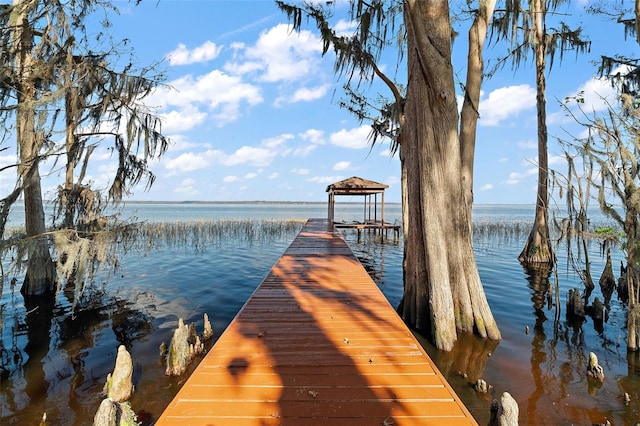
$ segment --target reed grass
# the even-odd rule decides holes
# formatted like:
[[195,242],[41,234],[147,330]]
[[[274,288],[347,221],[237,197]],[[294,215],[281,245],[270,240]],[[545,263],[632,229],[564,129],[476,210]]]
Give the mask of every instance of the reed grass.
[[511,221],[500,221],[496,222],[473,222],[473,234],[474,240],[485,240],[508,241],[528,236],[531,229],[531,222]]
[[[473,233],[474,241],[493,242],[497,243],[516,240],[528,237],[533,224],[529,221],[498,221],[494,222],[473,222]],[[559,239],[567,236],[563,234],[560,224],[552,223],[550,226],[551,239]],[[584,238],[600,239],[609,238],[609,236],[600,234],[595,231],[590,233],[581,233]],[[591,223],[590,228],[596,230],[605,227],[611,227],[610,223],[602,222],[604,223]],[[612,228],[612,234],[616,230]],[[575,234],[575,231],[570,233]]]
[[[295,237],[307,220],[301,219],[218,219],[212,220],[146,223],[114,223],[99,231],[83,233],[66,229],[49,231],[52,253],[56,260],[59,277],[68,283],[74,283],[74,292],[78,298],[83,294],[86,284],[94,280],[97,271],[108,269],[115,271],[118,267],[120,258],[126,257],[131,250],[147,253],[152,250],[165,247],[184,248],[193,251],[203,251],[212,246],[222,247],[230,240],[245,242],[249,246],[256,242],[270,242]],[[31,239],[25,238],[24,228],[16,228],[5,231],[6,238],[0,241],[0,297],[3,290],[5,280],[12,276],[23,275]]]
[[204,250],[210,244],[218,245],[223,244],[230,239],[247,243],[274,241],[288,236],[295,235],[301,230],[306,220],[298,219],[218,219],[214,220],[184,221],[172,222],[143,223],[140,227],[138,234],[134,237],[147,248],[158,248],[163,246],[174,247],[187,247],[197,250]]

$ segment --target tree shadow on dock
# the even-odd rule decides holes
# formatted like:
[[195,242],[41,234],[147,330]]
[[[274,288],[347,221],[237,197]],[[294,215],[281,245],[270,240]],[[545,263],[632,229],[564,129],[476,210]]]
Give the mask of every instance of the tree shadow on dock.
[[[272,393],[263,400],[269,406],[269,415],[277,419],[277,424],[325,424],[338,421],[353,424],[416,424],[438,416],[452,418],[462,415],[462,411],[426,354],[340,236],[321,229],[318,235],[311,235],[307,226],[273,268],[230,326],[231,333],[238,333],[255,348],[251,355],[233,357],[233,364],[242,365],[242,370],[228,365],[238,386],[244,385],[251,375],[262,375],[265,383],[275,383],[261,390]],[[264,419],[264,425],[273,423]]]

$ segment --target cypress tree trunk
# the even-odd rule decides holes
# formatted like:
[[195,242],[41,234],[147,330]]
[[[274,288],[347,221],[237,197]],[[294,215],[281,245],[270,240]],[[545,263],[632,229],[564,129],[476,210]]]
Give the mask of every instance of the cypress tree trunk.
[[458,133],[458,114],[451,61],[451,33],[448,2],[444,0],[406,0],[405,5],[405,19],[408,37],[408,71],[410,75],[405,108],[406,119],[402,139],[402,156],[407,174],[407,205],[408,227],[405,231],[405,286],[404,297],[399,310],[404,319],[417,328],[430,332],[436,346],[442,350],[451,350],[457,338],[457,329],[465,331],[477,331],[481,336],[499,340],[500,335],[488,305],[478,274],[471,239],[470,220],[467,213],[461,181],[461,160]]
[[18,168],[18,174],[23,183],[23,192],[25,207],[25,224],[27,236],[31,238],[26,275],[21,291],[24,296],[37,296],[55,293],[55,267],[50,256],[48,239],[44,235],[46,231],[44,208],[41,191],[41,181],[39,173],[39,156],[42,145],[42,136],[37,132],[35,119],[37,99],[33,70],[37,65],[32,56],[33,40],[33,30],[28,22],[29,6],[25,0],[14,0],[15,10],[12,17],[14,32],[14,51],[16,58],[17,92],[17,142],[20,164]]
[[640,346],[638,338],[640,318],[639,301],[640,299],[637,279],[638,275],[638,269],[637,262],[640,255],[638,245],[640,242],[640,227],[638,218],[639,212],[632,203],[634,198],[637,199],[637,190],[631,190],[631,185],[628,185],[625,194],[627,207],[625,215],[624,230],[628,239],[627,244],[627,271],[626,276],[628,288],[629,300],[629,310],[627,318],[627,349],[630,351],[637,351]]
[[546,80],[544,74],[546,67],[546,61],[545,57],[546,49],[544,23],[544,19],[546,12],[544,0],[531,0],[530,4],[534,15],[535,35],[536,41],[535,49],[536,63],[537,109],[538,163],[538,180],[535,217],[533,227],[518,260],[525,265],[543,264],[554,265],[555,259],[549,234],[548,213],[548,164],[547,141],[548,134],[546,124]]
[[495,7],[496,0],[479,0],[479,10],[472,26],[469,31],[468,38],[467,72],[463,105],[461,109],[460,135],[462,182],[468,217],[470,222],[472,217],[473,193],[473,178],[475,151],[477,122],[479,118],[479,106],[481,87],[483,76],[483,48],[487,33],[489,23]]

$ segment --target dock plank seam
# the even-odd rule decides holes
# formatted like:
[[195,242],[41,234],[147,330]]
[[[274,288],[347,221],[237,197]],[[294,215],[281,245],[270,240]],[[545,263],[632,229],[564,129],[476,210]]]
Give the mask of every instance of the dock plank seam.
[[306,224],[179,391],[156,424],[167,425],[344,425],[477,425],[475,421],[443,376],[354,255],[338,231],[325,219],[309,219]]

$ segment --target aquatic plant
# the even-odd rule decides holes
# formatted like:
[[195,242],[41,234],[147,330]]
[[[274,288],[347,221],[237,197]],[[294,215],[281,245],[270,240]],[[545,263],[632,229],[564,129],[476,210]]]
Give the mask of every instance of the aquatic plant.
[[145,223],[139,228],[140,233],[137,237],[138,243],[142,243],[141,248],[148,248],[164,246],[174,247],[187,246],[196,250],[204,250],[210,244],[223,244],[226,240],[231,239],[252,243],[258,241],[271,241],[287,235],[296,235],[306,221],[302,219],[288,219],[284,220],[270,219],[219,219],[211,220]]
[[[202,251],[213,245],[220,247],[227,241],[231,239],[248,243],[273,241],[288,236],[295,236],[302,227],[306,220],[300,219],[220,219],[176,222],[154,222],[122,223],[115,220],[108,224],[101,230],[93,232],[84,232],[72,229],[52,230],[46,234],[56,261],[58,280],[58,289],[72,287],[74,296],[73,301],[74,307],[83,297],[87,284],[93,282],[99,271],[117,271],[120,259],[124,257],[131,251],[146,253],[151,250],[165,247],[188,248],[189,250]],[[24,238],[24,231],[19,228],[6,230],[6,239],[0,240],[0,270],[2,274],[0,281],[0,297],[5,280],[24,274],[27,257],[32,239]]]

